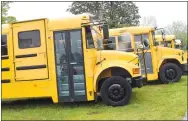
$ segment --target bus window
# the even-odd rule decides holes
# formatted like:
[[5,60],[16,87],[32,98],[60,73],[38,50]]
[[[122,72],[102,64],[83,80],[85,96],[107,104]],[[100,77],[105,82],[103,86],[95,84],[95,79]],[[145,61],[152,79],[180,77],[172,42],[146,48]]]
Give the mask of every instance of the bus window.
[[92,34],[93,31],[91,30],[90,26],[86,26],[88,27],[85,27],[86,35],[87,45],[85,46],[89,49],[90,48],[95,48]]
[[132,48],[131,43],[131,39],[130,34],[123,34],[125,35],[118,36],[118,50],[122,50],[125,51]]
[[2,56],[7,55],[8,55],[7,42],[7,35],[2,35],[1,38],[1,54]]
[[141,35],[136,35],[134,36],[135,44],[136,49],[138,49],[138,47],[140,44],[144,45],[144,42],[143,44],[144,40],[147,40],[149,44],[148,34],[141,34],[143,35],[139,34]]
[[29,48],[40,47],[40,43],[41,45],[40,40],[40,31],[38,30],[31,30],[33,31],[29,31],[19,32],[18,35],[19,48],[22,49]]
[[108,50],[116,50],[116,44],[115,37],[109,37],[108,43],[103,45],[106,46],[105,49],[107,46]]

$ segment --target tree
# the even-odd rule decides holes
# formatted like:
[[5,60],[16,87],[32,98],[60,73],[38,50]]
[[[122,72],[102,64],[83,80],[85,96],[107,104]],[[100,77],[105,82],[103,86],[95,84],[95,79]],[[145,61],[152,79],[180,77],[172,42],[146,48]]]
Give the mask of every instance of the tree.
[[155,16],[145,16],[147,17],[143,17],[143,19],[141,25],[146,26],[157,26],[157,21]]
[[66,10],[74,14],[90,13],[96,15],[99,19],[100,13],[101,10],[104,18],[108,23],[110,28],[114,28],[126,26],[134,26],[139,25],[139,20],[140,16],[138,13],[138,7],[134,4],[136,3],[130,2],[117,1],[115,2],[109,2],[103,1],[105,2],[100,2],[96,1],[98,2],[74,2],[69,6],[70,7]]
[[164,28],[166,33],[167,34],[171,34],[175,35],[177,39],[180,39],[184,41],[184,48],[187,48],[188,41],[187,43],[188,39],[187,41],[187,24],[181,21],[175,21],[170,25],[169,25]]
[[10,7],[9,6],[10,2],[11,3],[13,2],[2,1],[1,4],[2,10],[1,8],[2,12],[2,17],[1,15],[2,19],[2,24],[13,22],[17,21],[16,20],[16,18],[12,16],[8,16],[7,14]]

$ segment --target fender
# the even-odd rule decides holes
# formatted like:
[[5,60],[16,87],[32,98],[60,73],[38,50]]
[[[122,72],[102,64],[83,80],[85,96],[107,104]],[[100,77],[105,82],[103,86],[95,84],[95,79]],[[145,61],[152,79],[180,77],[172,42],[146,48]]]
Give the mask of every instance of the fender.
[[175,55],[175,57],[169,56],[164,56],[159,62],[158,67],[158,71],[159,73],[159,69],[164,60],[171,60],[169,59],[177,60],[181,65],[182,63],[182,61],[178,55]]
[[94,90],[96,93],[97,80],[99,75],[106,69],[113,67],[119,67],[124,69],[128,71],[132,77],[142,76],[140,75],[142,74],[134,74],[133,76],[132,69],[135,68],[140,68],[136,65],[131,64],[133,63],[129,63],[125,61],[121,60],[106,60],[104,61],[100,64],[95,67],[95,72],[96,72],[94,76]]

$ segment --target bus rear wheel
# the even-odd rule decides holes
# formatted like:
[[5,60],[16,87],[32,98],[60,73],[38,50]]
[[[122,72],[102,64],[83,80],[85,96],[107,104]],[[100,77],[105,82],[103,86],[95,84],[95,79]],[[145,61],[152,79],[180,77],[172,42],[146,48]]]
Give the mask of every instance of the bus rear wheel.
[[182,72],[181,68],[177,65],[173,63],[167,63],[165,64],[164,64],[160,70],[159,75],[160,80],[164,83],[166,84],[170,83],[177,82],[181,79],[182,73]]
[[101,96],[101,97],[103,101],[106,105],[117,106],[122,106],[128,104],[129,101],[131,97],[132,92],[132,88],[130,84],[125,78],[118,76],[115,76],[111,77],[104,81],[104,83],[102,84],[100,92]]

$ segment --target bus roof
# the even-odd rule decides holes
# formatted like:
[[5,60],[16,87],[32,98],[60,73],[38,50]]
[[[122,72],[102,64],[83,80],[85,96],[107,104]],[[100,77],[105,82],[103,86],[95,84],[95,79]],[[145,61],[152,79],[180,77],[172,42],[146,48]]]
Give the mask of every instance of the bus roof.
[[155,30],[154,27],[148,26],[136,26],[132,27],[128,27],[120,28],[110,29],[110,34],[111,36],[115,36],[125,33],[125,32],[129,32],[131,34],[142,34],[147,33],[151,31],[154,31]]
[[28,22],[39,20],[48,20],[48,29],[51,30],[55,30],[62,29],[60,30],[67,29],[72,29],[81,28],[81,24],[84,23],[88,23],[90,19],[92,16],[88,14],[81,14],[77,15],[74,15],[69,17],[54,19],[50,19],[44,18],[29,20],[20,21],[8,24],[3,24],[2,27],[2,33],[4,33],[8,32],[8,30],[12,24],[14,24]]
[[48,24],[49,30],[59,30],[68,29],[72,29],[81,28],[81,24],[86,23],[88,23],[90,19],[91,16],[89,15],[75,15],[73,16],[64,18],[56,19],[49,19]]

